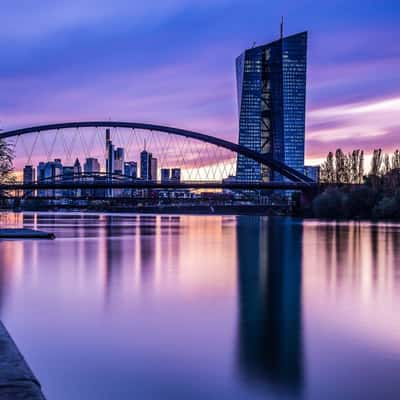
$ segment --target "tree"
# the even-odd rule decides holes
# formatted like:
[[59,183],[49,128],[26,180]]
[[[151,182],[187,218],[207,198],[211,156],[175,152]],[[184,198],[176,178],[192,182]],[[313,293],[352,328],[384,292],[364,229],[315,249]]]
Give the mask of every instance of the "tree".
[[373,152],[373,156],[371,162],[371,168],[370,175],[377,176],[381,175],[380,174],[383,160],[382,151],[382,149],[375,149]]
[[330,183],[334,183],[335,181],[335,171],[333,157],[333,153],[329,152],[326,160],[321,166],[321,182]]
[[358,175],[358,179],[356,183],[360,183],[359,184],[363,183],[364,179],[364,152],[365,151],[361,150],[359,158]]
[[339,183],[347,183],[348,181],[348,165],[347,158],[341,149],[340,148],[336,150],[335,157],[336,182]]
[[318,218],[326,218],[330,219],[335,218],[342,218],[344,215],[343,207],[344,199],[343,193],[338,189],[334,188],[330,188],[325,191],[317,196],[313,201],[312,206],[314,216]]
[[396,149],[392,157],[392,168],[395,169],[400,169],[400,151]]
[[383,176],[390,172],[391,170],[390,159],[388,154],[385,154],[383,158],[383,165],[381,171],[381,175]]
[[13,166],[14,152],[13,147],[9,143],[2,139],[0,139],[0,183],[6,183],[15,180],[13,173],[14,169]]

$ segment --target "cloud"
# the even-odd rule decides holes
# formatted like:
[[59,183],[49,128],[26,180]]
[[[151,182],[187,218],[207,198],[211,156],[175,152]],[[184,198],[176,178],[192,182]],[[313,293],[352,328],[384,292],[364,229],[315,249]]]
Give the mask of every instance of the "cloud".
[[363,148],[370,152],[373,148],[382,147],[387,151],[391,151],[400,146],[399,138],[400,132],[400,123],[397,116],[400,115],[400,97],[393,98],[385,98],[380,100],[360,102],[360,103],[341,104],[336,106],[312,110],[308,115],[307,146],[307,154],[309,158],[317,158],[325,155],[329,151],[333,151],[338,147],[342,147],[346,152],[356,148]]

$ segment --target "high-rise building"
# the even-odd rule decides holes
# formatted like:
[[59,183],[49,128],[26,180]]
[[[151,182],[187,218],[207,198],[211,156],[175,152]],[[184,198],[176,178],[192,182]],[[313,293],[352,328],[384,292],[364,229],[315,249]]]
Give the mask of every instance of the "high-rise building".
[[151,164],[152,154],[148,152],[144,149],[140,154],[140,176],[143,180],[147,181],[151,179]]
[[124,149],[119,147],[114,151],[114,169],[113,171],[114,173],[122,175],[124,171]]
[[136,179],[137,177],[137,162],[134,161],[124,162],[124,175],[131,178]]
[[86,158],[83,169],[84,169],[84,172],[89,174],[92,173],[99,173],[100,171],[100,164],[97,158]]
[[114,171],[114,157],[115,155],[114,146],[112,143],[111,138],[110,129],[106,129],[106,156],[107,154],[106,163],[106,171],[107,175],[111,175]]
[[82,169],[81,164],[78,158],[77,158],[74,163],[73,170],[74,170],[74,174],[77,175],[81,175],[82,173]]
[[150,162],[150,180],[155,181],[157,181],[158,177],[158,162],[157,158],[151,157]]
[[176,182],[180,182],[181,180],[181,169],[179,168],[172,168],[171,173],[171,181]]
[[[35,180],[35,170],[33,166],[31,165],[25,165],[24,169],[23,170],[23,183],[26,184],[33,183]],[[26,195],[34,196],[34,191],[30,190],[28,190],[23,192]]]
[[[41,182],[45,180],[45,163],[40,161],[37,167],[37,178],[38,182]],[[38,196],[41,197],[45,196],[45,193],[46,191],[42,189],[39,189],[38,192]]]
[[161,181],[162,183],[166,183],[170,181],[171,171],[169,168],[162,168],[161,171]]
[[[74,181],[74,166],[63,166],[62,179],[63,182],[67,182],[70,183]],[[63,192],[63,196],[66,197],[70,197],[74,196],[74,190],[72,189],[64,189]]]
[[[302,173],[304,172],[305,101],[306,93],[307,35],[307,31],[290,36],[281,38],[273,42],[246,50],[236,60],[237,83],[239,114],[239,144],[261,153],[270,155],[275,159],[284,163]],[[237,165],[237,181],[271,181],[282,180],[283,177],[258,163],[238,154]]]
[[[62,180],[63,167],[60,159],[55,159],[54,161],[50,161],[45,163],[40,162],[38,168],[38,178],[42,181],[49,183],[54,183]],[[51,196],[55,196],[62,195],[62,191],[54,189],[50,190],[39,190],[39,194],[47,197]]]

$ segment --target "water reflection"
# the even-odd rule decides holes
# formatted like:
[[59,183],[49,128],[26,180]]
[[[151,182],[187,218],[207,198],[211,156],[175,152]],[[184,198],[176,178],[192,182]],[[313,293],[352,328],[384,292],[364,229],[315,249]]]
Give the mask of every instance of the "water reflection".
[[154,282],[155,274],[156,262],[155,264],[156,256],[156,243],[157,221],[157,216],[147,216],[143,215],[139,217],[140,251],[140,272],[141,282],[144,287],[150,285]]
[[285,223],[281,220],[239,217],[237,225],[239,313],[239,366],[243,377],[248,381],[270,383],[281,389],[296,393],[301,390],[303,381],[302,316],[301,293],[302,229],[300,224]]
[[[146,396],[154,387],[171,389],[170,395],[185,389],[185,398],[220,398],[245,399],[302,397],[307,400],[369,398],[397,399],[400,389],[396,382],[400,368],[400,226],[387,224],[302,222],[293,220],[240,217],[190,217],[88,214],[27,214],[3,215],[2,221],[7,225],[34,227],[55,232],[56,241],[0,241],[0,311],[1,315],[48,392],[48,398],[125,398],[115,390],[125,390],[133,398],[163,398],[163,396]],[[64,360],[62,368],[51,369],[60,359]],[[93,397],[93,381],[101,394]]]

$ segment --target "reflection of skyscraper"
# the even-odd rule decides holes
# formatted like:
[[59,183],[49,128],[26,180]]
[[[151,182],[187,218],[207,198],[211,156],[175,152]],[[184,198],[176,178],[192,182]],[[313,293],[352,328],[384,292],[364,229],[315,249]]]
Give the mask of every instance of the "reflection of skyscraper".
[[[237,58],[236,63],[239,115],[239,143],[258,152],[271,155],[275,159],[284,163],[302,173],[304,165],[305,107],[306,81],[307,32],[297,34],[283,38],[268,44],[249,49]],[[246,181],[265,180],[282,180],[281,176],[254,161],[239,154],[237,164],[237,179]]]
[[281,220],[239,217],[237,226],[239,294],[239,357],[240,371],[248,381],[269,383],[290,391],[297,391],[301,388],[303,376],[302,369],[301,286],[302,226]]
[[140,262],[141,280],[143,284],[152,283],[154,278],[155,267],[156,245],[156,238],[157,216],[147,216],[143,215],[139,217],[140,252]]

